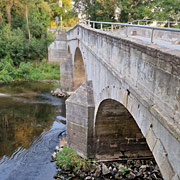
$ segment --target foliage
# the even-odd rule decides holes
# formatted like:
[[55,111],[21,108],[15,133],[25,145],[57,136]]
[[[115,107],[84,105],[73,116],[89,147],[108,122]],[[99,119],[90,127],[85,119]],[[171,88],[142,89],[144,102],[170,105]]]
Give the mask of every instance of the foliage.
[[148,18],[152,18],[152,9],[154,4],[153,1],[149,0],[142,1],[136,0],[122,0],[118,2],[118,6],[119,6],[121,10],[120,19],[121,22],[126,22],[135,20],[139,19]]
[[59,7],[59,0],[46,0],[51,8],[52,12],[51,20],[55,20],[55,17],[59,17],[59,21],[60,21],[60,17],[62,14],[63,24],[63,25],[67,27],[67,23],[68,23],[72,26],[73,25],[70,21],[71,19],[71,21],[77,17],[76,13],[73,11],[72,10],[72,0],[62,0],[62,7]]
[[158,3],[156,3],[154,10],[155,18],[159,20],[165,20],[180,21],[180,0],[159,0]]
[[121,175],[124,175],[130,171],[130,170],[131,169],[122,167],[121,170]]
[[47,49],[50,43],[54,40],[53,35],[47,33],[47,27],[49,26],[51,15],[51,10],[47,2],[44,2],[44,0],[0,0],[0,59],[5,57],[9,54],[12,59],[15,66],[19,65],[22,62],[26,62],[32,60],[41,60],[47,56]]
[[108,0],[110,1],[102,0],[96,0],[92,1],[84,0],[75,0],[74,9],[77,12],[81,12],[87,18],[92,19],[90,20],[103,21],[115,21],[114,16],[115,11],[116,7],[116,0]]
[[59,79],[60,75],[59,68],[59,66],[54,64],[48,64],[44,61],[41,63],[35,63],[27,62],[29,63],[21,62],[18,68],[13,65],[13,62],[9,55],[8,55],[3,59],[1,60],[0,65],[0,80],[4,82],[9,82],[13,80],[23,79],[24,80],[43,80],[45,79],[50,80]]
[[180,2],[179,0],[173,1],[175,0],[161,0],[157,1],[151,0],[146,0],[142,1],[136,0],[122,0],[118,1],[118,6],[119,6],[121,10],[120,19],[121,22],[134,21],[132,20],[142,19],[161,20],[172,20],[176,21],[180,20]]
[[13,62],[9,55],[8,55],[3,59],[1,60],[0,65],[0,80],[5,82],[9,82],[13,80],[14,77],[15,79],[16,74],[16,70],[14,66],[13,67]]
[[80,170],[87,170],[87,169],[90,165],[90,161],[85,160],[87,159],[82,158],[79,156],[77,154],[74,150],[66,146],[64,146],[62,152],[57,153],[56,157],[56,161],[57,165],[60,169],[67,170],[74,170],[72,171],[76,172]]
[[118,8],[120,9],[119,14],[119,21],[122,22],[128,22],[139,19],[163,20],[168,20],[179,21],[180,19],[180,0],[157,0],[159,1],[151,0],[108,0],[110,1],[104,0],[74,0],[75,4],[74,5],[74,9],[77,13],[81,13],[83,18],[84,17],[88,19],[100,21],[115,21],[115,15],[116,11]]
[[1,29],[0,30],[0,59],[5,57],[9,54],[12,59],[13,59],[13,63],[16,65],[18,65],[22,62],[26,62],[30,60],[37,60],[37,59],[41,60],[45,57],[47,56],[47,50],[46,50],[49,45],[54,39],[52,35],[50,34],[46,34],[46,37],[43,37],[39,39],[33,37],[30,43],[29,44],[28,40],[23,32],[20,28],[16,29],[12,29],[8,24]]
[[51,10],[47,3],[42,1],[41,2],[32,8],[30,9],[29,16],[29,24],[31,32],[31,36],[38,38],[40,38],[46,34],[47,28],[49,26],[51,15],[50,17],[51,11]]

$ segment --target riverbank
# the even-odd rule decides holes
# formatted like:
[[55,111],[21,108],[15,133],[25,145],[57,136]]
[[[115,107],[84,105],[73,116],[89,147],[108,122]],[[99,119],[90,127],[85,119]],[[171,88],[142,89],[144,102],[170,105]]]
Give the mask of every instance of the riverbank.
[[81,157],[77,155],[75,151],[67,146],[67,142],[64,138],[59,141],[59,146],[56,146],[55,151],[52,155],[52,159],[56,162],[57,168],[58,169],[56,174],[55,174],[54,178],[58,180],[65,180],[69,179],[74,180],[111,180],[109,179],[118,180],[154,180],[163,180],[163,179],[158,166],[153,158],[145,159],[124,160],[114,161],[92,161]]

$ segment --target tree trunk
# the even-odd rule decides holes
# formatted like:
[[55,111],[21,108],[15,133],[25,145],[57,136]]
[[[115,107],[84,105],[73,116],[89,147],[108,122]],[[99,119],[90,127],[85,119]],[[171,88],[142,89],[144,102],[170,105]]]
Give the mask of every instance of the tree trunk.
[[6,6],[6,11],[8,23],[11,27],[11,8],[12,8],[11,4],[10,4]]
[[31,35],[29,26],[28,13],[28,6],[26,4],[26,20],[27,28],[28,32],[29,42],[31,41]]

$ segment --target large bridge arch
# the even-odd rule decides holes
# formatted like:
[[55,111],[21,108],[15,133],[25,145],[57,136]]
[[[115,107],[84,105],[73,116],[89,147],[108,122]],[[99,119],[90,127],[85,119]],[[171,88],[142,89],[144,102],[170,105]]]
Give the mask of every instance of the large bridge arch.
[[100,104],[96,115],[95,128],[95,143],[96,145],[95,150],[96,158],[101,160],[110,158],[110,160],[116,160],[126,158],[147,158],[152,157],[152,153],[151,153],[144,137],[141,131],[136,122],[128,110],[119,102],[115,100],[111,99],[104,99]]
[[85,68],[83,58],[81,51],[79,47],[77,47],[74,54],[74,59],[73,74],[73,88],[74,90],[78,88],[79,86],[85,82],[86,78]]

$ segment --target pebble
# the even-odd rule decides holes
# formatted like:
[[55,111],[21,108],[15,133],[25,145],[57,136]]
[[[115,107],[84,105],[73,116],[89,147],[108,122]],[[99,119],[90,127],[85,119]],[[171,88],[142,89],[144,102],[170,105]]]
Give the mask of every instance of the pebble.
[[129,173],[129,175],[128,173],[126,177],[131,180],[132,179],[133,179],[137,176],[132,172]]
[[95,177],[99,177],[101,174],[101,166],[99,166],[101,165],[97,166],[97,168],[94,174]]
[[91,176],[88,176],[84,179],[87,180],[91,180],[92,179]]
[[110,173],[110,171],[107,166],[103,163],[102,164],[102,175],[106,175]]
[[54,152],[51,156],[52,160],[55,160],[56,156],[56,152]]

